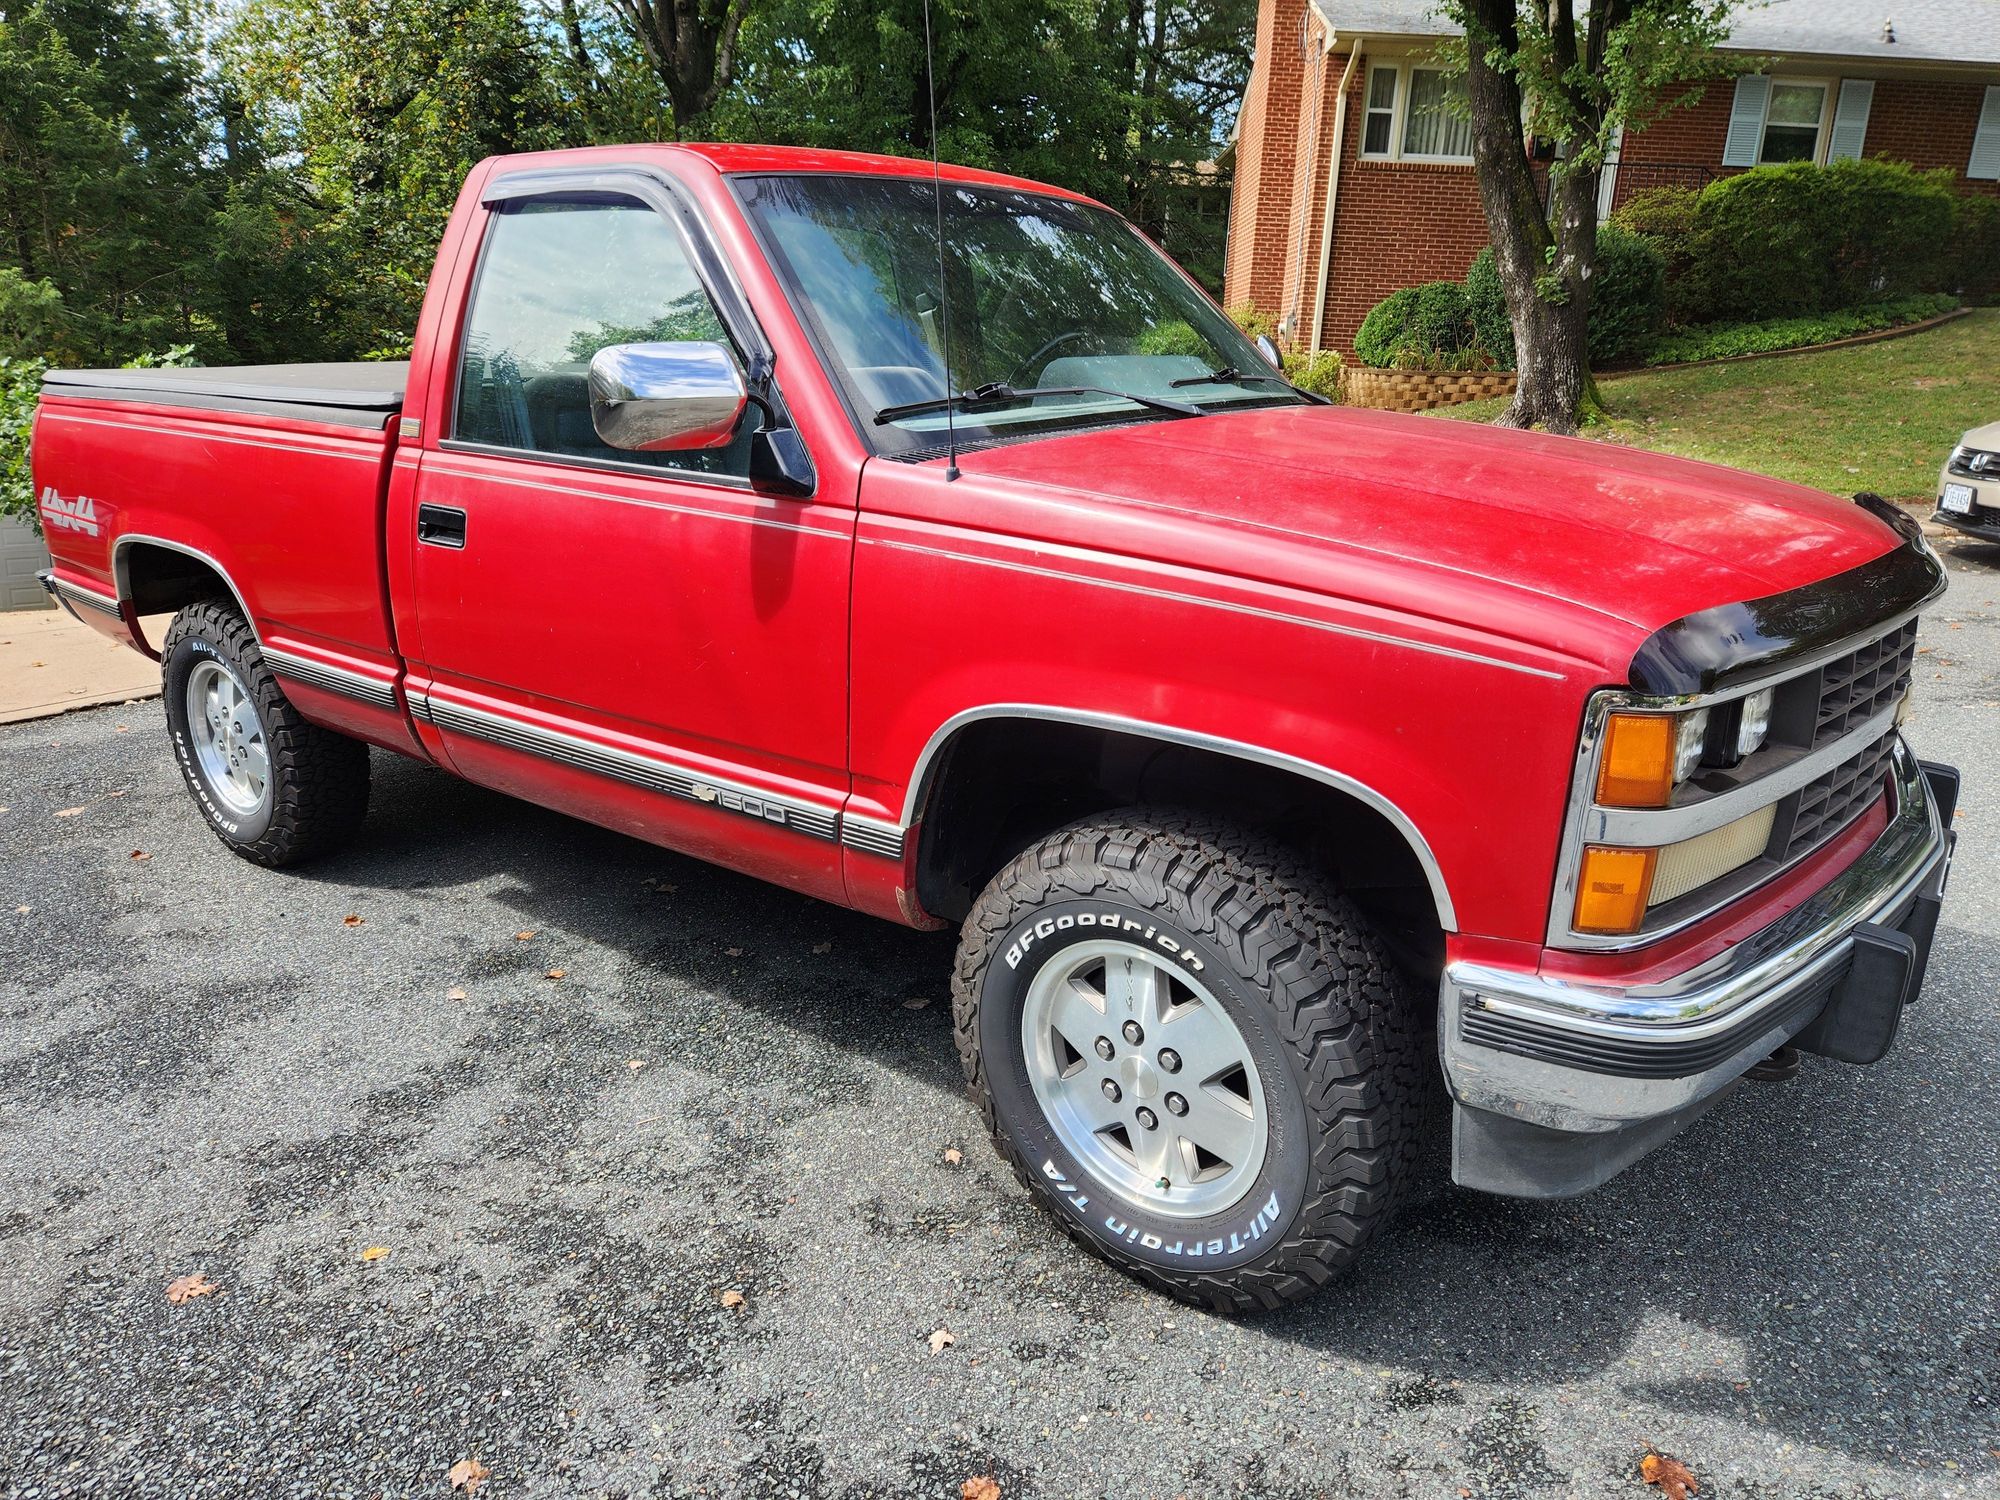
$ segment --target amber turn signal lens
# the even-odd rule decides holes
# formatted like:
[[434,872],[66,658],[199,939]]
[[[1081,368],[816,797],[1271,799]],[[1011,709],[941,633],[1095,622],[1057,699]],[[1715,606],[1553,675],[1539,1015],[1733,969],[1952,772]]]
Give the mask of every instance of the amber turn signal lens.
[[1647,909],[1657,851],[1649,848],[1627,848],[1590,845],[1584,848],[1580,867],[1573,927],[1578,932],[1617,935],[1637,932]]
[[1663,808],[1671,798],[1674,782],[1676,722],[1672,715],[1614,713],[1608,717],[1604,746],[1599,765],[1596,799],[1601,806]]

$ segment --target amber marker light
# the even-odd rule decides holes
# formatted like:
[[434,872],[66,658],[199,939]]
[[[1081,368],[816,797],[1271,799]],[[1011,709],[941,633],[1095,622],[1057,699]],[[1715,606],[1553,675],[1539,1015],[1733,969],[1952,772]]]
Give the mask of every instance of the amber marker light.
[[1573,928],[1578,932],[1621,936],[1638,930],[1647,909],[1657,851],[1650,848],[1632,848],[1591,845],[1584,848],[1579,873]]
[[1644,808],[1665,807],[1673,791],[1676,754],[1676,717],[1666,714],[1612,713],[1607,720],[1604,745],[1599,766],[1595,801],[1604,806]]

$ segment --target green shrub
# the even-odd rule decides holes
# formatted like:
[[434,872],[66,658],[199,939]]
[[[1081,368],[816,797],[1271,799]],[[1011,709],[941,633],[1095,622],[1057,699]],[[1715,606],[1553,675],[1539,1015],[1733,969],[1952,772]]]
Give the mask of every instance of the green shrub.
[[1274,319],[1259,310],[1252,304],[1246,302],[1238,304],[1225,310],[1226,314],[1246,336],[1254,340],[1260,336],[1276,338],[1276,323]]
[[2000,292],[2000,199],[1969,195],[1958,196],[1956,218],[1952,233],[1954,249],[1949,288],[1976,299],[1987,299]]
[[1380,368],[1464,368],[1456,362],[1475,349],[1471,305],[1464,288],[1457,282],[1441,281],[1397,290],[1370,311],[1355,336],[1355,352],[1364,364]]
[[1651,240],[1610,223],[1599,227],[1594,272],[1589,283],[1587,342],[1592,365],[1609,364],[1636,353],[1659,328],[1665,307],[1665,256]]
[[1489,354],[1498,368],[1514,369],[1516,356],[1513,330],[1497,268],[1495,253],[1490,246],[1481,251],[1468,270],[1464,283],[1475,344]]
[[1948,293],[1930,293],[1874,302],[1830,313],[1743,322],[1717,323],[1692,327],[1654,338],[1646,347],[1644,363],[1648,365],[1673,364],[1803,348],[1936,317],[1956,306],[1958,298]]
[[[1665,258],[1650,238],[1608,223],[1598,230],[1596,267],[1591,283],[1587,338],[1589,359],[1596,366],[1636,355],[1661,324],[1664,307]],[[1492,365],[1511,370],[1516,358],[1513,332],[1492,248],[1482,249],[1467,272],[1464,287],[1471,327],[1469,346],[1487,354]]]
[[1295,354],[1285,356],[1284,373],[1287,379],[1301,389],[1336,400],[1341,399],[1341,378],[1343,363],[1337,350],[1323,349],[1311,355]]
[[29,444],[33,415],[45,363],[36,359],[0,358],[0,516],[26,516],[39,532],[29,467]]
[[1958,211],[1948,172],[1921,172],[1898,162],[1842,160],[1823,167],[1804,162],[1759,168],[1712,183],[1701,192],[1687,244],[1689,261],[1677,278],[1670,312],[1680,322],[1766,319],[1830,311],[1860,303],[1941,290],[1954,277],[1952,232]]

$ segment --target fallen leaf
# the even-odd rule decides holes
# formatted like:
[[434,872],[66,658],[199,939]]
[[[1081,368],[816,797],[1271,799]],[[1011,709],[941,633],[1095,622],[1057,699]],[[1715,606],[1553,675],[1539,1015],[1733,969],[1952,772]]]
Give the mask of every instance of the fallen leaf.
[[446,991],[446,999],[454,1001],[464,1001],[468,999],[468,993],[462,986],[453,986]]
[[52,815],[56,818],[64,819],[76,816],[86,810],[88,804],[85,804],[58,810]]
[[358,914],[350,913],[345,916],[343,920],[345,926],[352,928],[357,927],[364,924],[364,918]]
[[739,1290],[732,1288],[722,1291],[719,1299],[722,1306],[727,1309],[734,1309],[744,1307],[746,1300],[744,1294]]
[[962,1154],[958,1148],[953,1147],[945,1150],[942,1157],[946,1165],[957,1166],[962,1162]]
[[532,930],[523,930],[517,932],[514,936],[517,941],[528,941],[533,939],[537,934]]
[[25,915],[30,914],[33,908],[28,904],[18,905],[15,909],[17,915]]
[[1645,1483],[1658,1486],[1666,1500],[1685,1500],[1699,1488],[1694,1476],[1679,1460],[1656,1452],[1649,1452],[1642,1457],[1640,1464],[1640,1476]]
[[143,850],[135,849],[130,852],[130,859],[134,861],[144,861],[150,859],[150,854]]
[[626,1062],[627,1069],[635,1071],[641,1069],[646,1065],[644,1059],[631,1059]]
[[1001,1500],[1002,1491],[996,1480],[990,1476],[975,1476],[964,1481],[961,1487],[961,1500]]
[[115,727],[115,732],[121,734],[129,732],[129,725],[120,724]]
[[469,1458],[455,1463],[447,1473],[451,1490],[462,1490],[468,1494],[474,1493],[490,1477],[490,1470],[477,1459]]
[[212,1294],[220,1289],[209,1282],[204,1273],[197,1272],[179,1277],[167,1285],[166,1296],[170,1303],[178,1305],[192,1299]]
[[374,1262],[387,1256],[391,1252],[387,1246],[373,1245],[364,1249],[360,1254],[360,1259],[365,1262]]
[[725,949],[725,955],[732,957],[741,957],[744,951],[742,948],[733,946]]
[[833,946],[831,942],[821,942],[813,946],[812,952],[816,954],[825,954],[831,952]]
[[932,1355],[937,1355],[957,1342],[956,1336],[946,1328],[941,1327],[929,1334],[928,1341]]
[[912,997],[905,999],[902,1003],[903,1008],[913,1010],[920,1010],[926,1008],[930,1003],[927,997]]
[[564,978],[566,974],[566,970],[559,968],[553,968],[546,971],[545,977],[550,980],[560,980]]

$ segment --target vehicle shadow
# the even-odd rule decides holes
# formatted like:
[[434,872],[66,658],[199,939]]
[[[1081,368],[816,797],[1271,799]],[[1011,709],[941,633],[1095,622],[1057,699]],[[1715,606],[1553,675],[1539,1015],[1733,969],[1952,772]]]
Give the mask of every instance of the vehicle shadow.
[[[1811,1060],[1790,1084],[1748,1086],[1666,1148],[1584,1199],[1554,1203],[1513,1202],[1437,1186],[1420,1195],[1353,1276],[1302,1305],[1251,1323],[1253,1334],[1394,1371],[1415,1399],[1449,1404],[1456,1379],[1557,1385],[1607,1373],[1637,1400],[1779,1430],[1808,1443],[1899,1461],[1928,1454],[1980,1461],[2000,1384],[1991,1206],[1966,1187],[1966,1153],[1993,1156],[1997,1094],[1984,1061],[2000,1040],[2000,1021],[1977,1001],[1978,976],[2000,972],[2000,939],[1945,926],[1940,933],[1930,989],[1891,1058],[1869,1070]],[[405,761],[377,756],[375,808],[357,845],[300,873],[303,878],[423,891],[505,880],[492,894],[523,928],[560,930],[623,955],[626,981],[638,995],[691,987],[811,1046],[863,1055],[936,1094],[939,1111],[965,1110],[947,1000],[952,938],[906,931],[502,797]],[[1956,1149],[1941,1148],[1939,1122],[1955,1118]],[[1663,1376],[1690,1368],[1691,1350],[1714,1377]],[[912,994],[929,998],[921,1012],[901,1005]],[[1020,1193],[999,1176],[993,1192]]]

